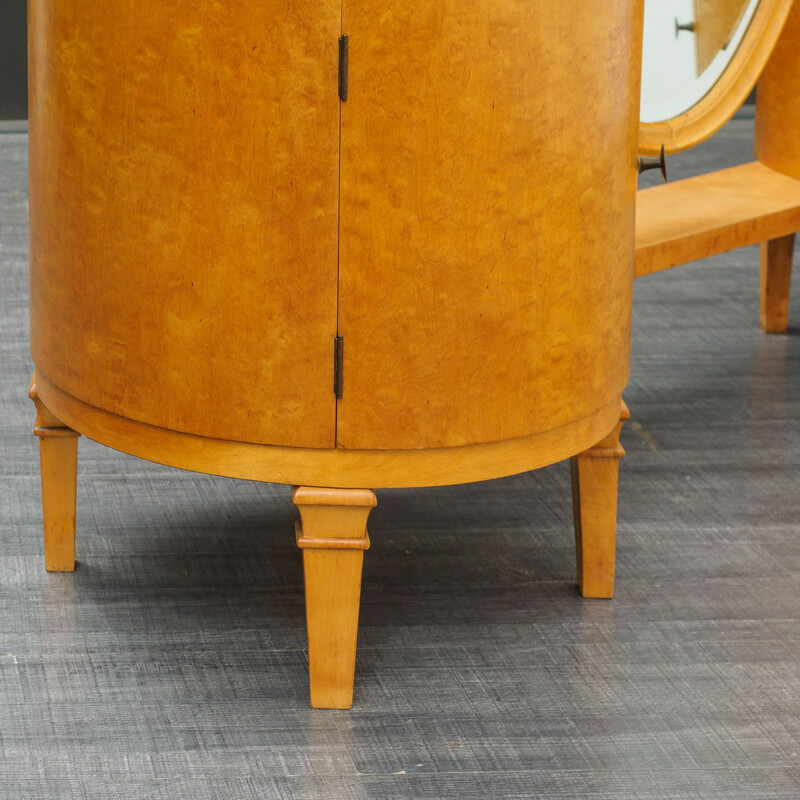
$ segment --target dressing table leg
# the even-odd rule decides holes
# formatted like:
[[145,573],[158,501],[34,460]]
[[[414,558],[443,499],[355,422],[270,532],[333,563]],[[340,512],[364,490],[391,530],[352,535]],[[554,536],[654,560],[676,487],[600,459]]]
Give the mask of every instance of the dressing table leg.
[[625,454],[619,442],[619,435],[624,422],[631,415],[623,401],[619,421],[609,434],[593,447],[571,459],[572,489],[577,559],[577,583],[582,595],[591,598],[612,598],[614,589],[615,549],[619,459]]
[[302,519],[296,525],[297,544],[303,551],[310,682],[311,706],[317,708],[350,708],[352,703],[363,555],[370,545],[365,522],[376,503],[375,493],[370,490],[317,488],[301,486],[293,489],[292,496]]
[[29,394],[36,407],[36,417],[34,432],[39,439],[43,516],[45,565],[47,571],[70,572],[75,568],[75,533],[78,433],[66,426],[47,409],[37,395],[35,382],[32,382]]
[[795,233],[760,244],[760,323],[763,330],[768,333],[785,333],[788,326],[788,313],[793,251],[795,240]]

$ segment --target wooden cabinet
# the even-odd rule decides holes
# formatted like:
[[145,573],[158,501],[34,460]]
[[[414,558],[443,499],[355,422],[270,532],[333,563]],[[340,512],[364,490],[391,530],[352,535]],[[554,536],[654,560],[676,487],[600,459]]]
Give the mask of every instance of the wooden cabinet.
[[[668,152],[686,149],[708,138],[729,119],[758,82],[755,128],[755,161],[649,189],[638,193],[635,272],[638,277],[744,246],[760,244],[760,324],[766,333],[787,333],[793,249],[796,233],[800,228],[800,135],[800,0],[763,0],[747,11],[753,15],[737,47],[728,46],[728,62],[714,84],[683,113],[669,120],[641,123],[639,147],[653,155],[665,141]],[[744,20],[736,9],[742,0],[697,0],[695,35],[708,37],[703,47],[716,40],[719,49],[726,41],[721,33]]]
[[[325,664],[325,653],[355,650],[353,603],[329,592],[341,568],[358,581],[374,487],[453,483],[507,475],[570,457],[617,459],[621,392],[628,378],[641,42],[641,1],[597,0],[590,15],[577,0],[418,2],[391,0],[216,2],[205,0],[147,1],[97,8],[75,0],[31,0],[31,323],[40,437],[73,430],[140,457],[217,474],[306,485],[294,494],[305,520],[297,538],[307,557],[310,630],[346,631],[314,646],[313,664]],[[616,466],[605,479],[586,478],[576,497],[584,547],[604,552],[604,597],[613,583],[613,512],[593,531],[591,497],[616,485]],[[317,694],[315,705],[347,705],[353,664],[339,658],[333,693]],[[347,98],[340,101],[340,35],[347,34]],[[316,610],[342,607],[350,621],[320,624]],[[340,398],[334,390],[336,336],[342,337]]]

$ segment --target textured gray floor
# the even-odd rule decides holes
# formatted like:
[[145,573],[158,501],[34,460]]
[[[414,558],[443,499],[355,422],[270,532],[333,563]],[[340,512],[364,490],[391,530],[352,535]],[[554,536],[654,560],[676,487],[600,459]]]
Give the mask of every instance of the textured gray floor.
[[[583,601],[576,594],[568,468],[564,464],[512,478],[465,487],[380,492],[365,569],[355,708],[350,713],[308,710],[300,560],[292,536],[293,513],[287,488],[199,476],[137,461],[82,439],[80,450],[78,569],[73,575],[46,575],[41,558],[39,491],[32,409],[26,395],[31,367],[27,350],[26,136],[4,133],[0,141],[0,798],[63,799],[370,798],[503,799],[517,798],[798,798],[800,787],[800,303],[794,302],[790,336],[769,338],[757,330],[757,251],[752,248],[643,279],[636,286],[632,381],[626,395],[633,417],[623,434],[617,597],[614,601]],[[753,122],[739,120],[698,151],[671,160],[673,178],[749,159]]]

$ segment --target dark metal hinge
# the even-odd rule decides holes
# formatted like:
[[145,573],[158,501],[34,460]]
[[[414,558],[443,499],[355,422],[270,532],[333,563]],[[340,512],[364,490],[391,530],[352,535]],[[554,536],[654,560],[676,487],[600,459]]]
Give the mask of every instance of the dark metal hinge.
[[339,61],[338,84],[338,93],[340,100],[347,101],[348,81],[348,37],[346,33],[339,37]]
[[335,336],[334,363],[334,391],[337,399],[342,399],[343,385],[343,337],[340,335]]

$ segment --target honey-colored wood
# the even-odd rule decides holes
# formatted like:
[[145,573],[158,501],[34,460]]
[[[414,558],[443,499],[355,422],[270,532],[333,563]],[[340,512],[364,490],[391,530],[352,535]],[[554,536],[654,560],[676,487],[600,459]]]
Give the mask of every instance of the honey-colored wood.
[[[31,324],[37,395],[61,426],[142,458],[214,474],[292,484],[301,519],[296,536],[304,557],[312,706],[344,709],[352,700],[361,570],[374,488],[452,484],[516,474],[585,452],[616,427],[629,363],[642,1],[597,0],[591,10],[547,0],[410,4],[394,0],[199,3],[144,0],[135,8],[89,7],[78,0],[30,0]],[[348,100],[337,101],[337,40],[343,29],[350,41]],[[333,387],[335,333],[344,336],[344,394],[337,404]]]
[[800,229],[800,182],[756,161],[743,165],[639,191],[637,198],[635,273],[637,277],[740,247],[787,236]]
[[349,93],[342,107],[340,283],[339,331],[344,336],[344,393],[338,404],[337,444],[348,449],[440,448],[508,440],[556,428],[590,415],[619,396],[628,378],[642,8],[640,1],[595,0],[590,14],[581,5],[546,0],[409,4],[406,0],[344,0],[343,29],[349,36]]
[[690,148],[710,137],[728,121],[742,104],[757,82],[777,42],[794,0],[761,0],[742,41],[724,72],[708,93],[696,104],[683,114],[662,122],[640,124],[639,150],[645,155],[657,155],[663,143],[667,153],[673,153]]
[[785,333],[788,326],[788,315],[793,253],[795,241],[795,233],[760,244],[760,326],[766,333]]
[[630,416],[627,406],[622,402],[619,421],[612,431],[591,448],[571,459],[572,489],[577,562],[577,582],[581,594],[588,598],[612,598],[614,591],[618,482],[619,460],[626,454],[619,441],[619,434],[624,423]]
[[756,106],[755,149],[756,157],[767,166],[800,180],[800,2],[795,1],[785,26],[759,81]]
[[169,429],[232,440],[314,447],[333,447],[335,421],[332,345],[336,333],[339,103],[336,91],[341,10],[339,0],[268,0],[213,3],[190,0],[141,0],[134,4],[33,0],[29,1],[31,328],[34,364],[70,394],[107,411]]
[[42,402],[37,392],[36,385],[32,381],[29,394],[36,407],[36,418],[33,432],[39,439],[43,518],[45,567],[47,571],[72,572],[75,566],[75,531],[77,476],[77,447],[79,434],[62,423]]
[[561,461],[588,448],[613,428],[619,416],[619,397],[591,416],[545,433],[486,445],[394,451],[294,448],[259,445],[198,437],[147,425],[104,412],[69,396],[37,371],[36,380],[39,393],[50,408],[71,426],[93,440],[138,457],[180,468],[230,477],[290,484],[346,488],[370,485],[375,488],[447,485],[485,480],[523,472]]
[[352,703],[363,554],[370,545],[365,522],[377,501],[372,490],[317,488],[302,486],[293,489],[292,497],[300,512],[301,522],[297,523],[297,543],[303,552],[307,622],[311,705],[316,708],[350,708]]
[[694,32],[698,75],[703,73],[722,50],[726,49],[741,20],[743,14],[750,0],[695,0]]

